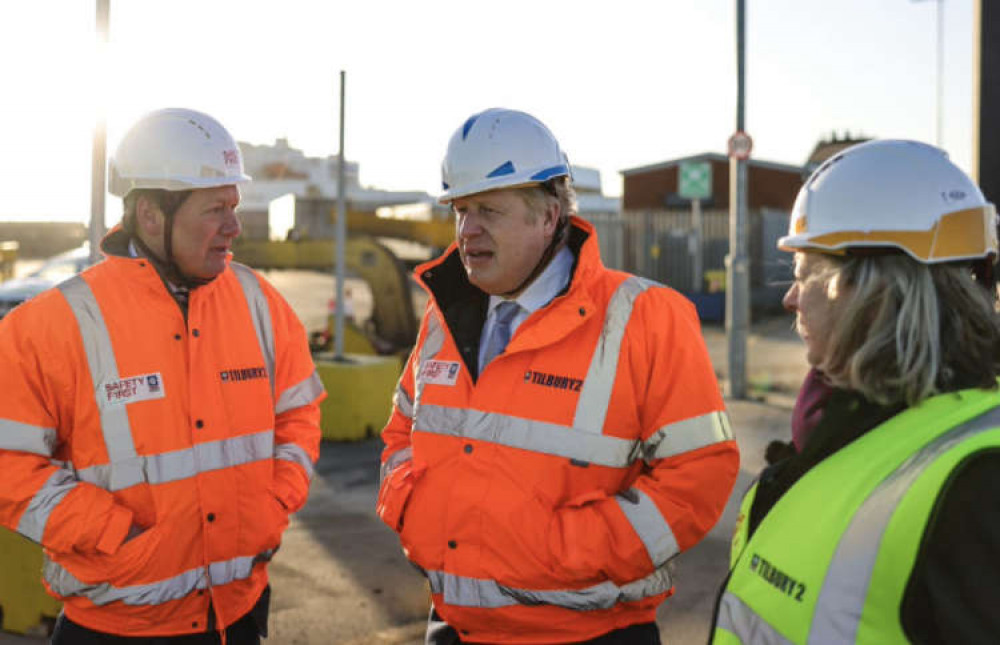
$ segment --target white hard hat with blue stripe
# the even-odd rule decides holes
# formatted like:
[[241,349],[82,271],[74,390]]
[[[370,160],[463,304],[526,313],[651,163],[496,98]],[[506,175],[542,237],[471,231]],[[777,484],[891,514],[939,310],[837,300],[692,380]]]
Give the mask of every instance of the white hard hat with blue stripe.
[[456,198],[497,189],[542,183],[553,178],[571,175],[569,163],[555,138],[547,127],[533,116],[522,112],[500,108],[491,108],[468,118],[465,122],[451,137],[442,166],[443,193],[438,200],[446,205]]

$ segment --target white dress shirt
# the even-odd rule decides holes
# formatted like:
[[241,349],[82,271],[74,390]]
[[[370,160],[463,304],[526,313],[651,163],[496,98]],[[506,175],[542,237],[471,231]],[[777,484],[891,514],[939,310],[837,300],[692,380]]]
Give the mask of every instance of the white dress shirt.
[[[511,324],[511,339],[523,320],[553,300],[566,286],[570,281],[574,258],[572,252],[564,245],[543,271],[514,301],[520,305],[521,309],[514,317]],[[495,323],[497,306],[506,300],[501,296],[490,295],[489,308],[480,339],[478,362],[480,371],[483,367],[487,344]]]

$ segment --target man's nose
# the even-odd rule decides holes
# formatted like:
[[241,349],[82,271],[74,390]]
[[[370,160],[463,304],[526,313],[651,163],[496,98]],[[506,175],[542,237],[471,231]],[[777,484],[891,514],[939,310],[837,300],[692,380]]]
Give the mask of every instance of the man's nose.
[[456,222],[457,234],[460,239],[466,239],[482,233],[482,228],[480,218],[470,210],[462,214],[457,216]]
[[242,225],[238,213],[233,209],[227,209],[227,215],[223,223],[222,232],[225,235],[233,237],[237,237],[242,231]]

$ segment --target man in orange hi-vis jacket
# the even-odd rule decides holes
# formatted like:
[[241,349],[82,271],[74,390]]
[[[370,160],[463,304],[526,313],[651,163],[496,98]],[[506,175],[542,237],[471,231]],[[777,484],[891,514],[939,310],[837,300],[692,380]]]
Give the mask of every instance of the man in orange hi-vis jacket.
[[672,591],[669,561],[704,537],[720,516],[738,474],[738,454],[693,306],[670,288],[602,266],[595,229],[577,216],[568,162],[555,138],[539,120],[517,110],[491,109],[470,117],[452,136],[443,165],[443,203],[450,204],[456,216],[456,241],[443,256],[417,268],[417,277],[430,296],[418,339],[395,393],[393,413],[382,435],[385,445],[377,513],[399,535],[405,554],[428,578],[433,602],[426,643],[660,643],[655,609]]
[[258,643],[266,631],[269,594],[266,565],[277,549],[290,515],[304,505],[319,445],[319,402],[325,394],[312,362],[303,326],[277,291],[251,269],[230,261],[230,247],[242,228],[234,211],[241,199],[237,185],[248,180],[236,142],[217,120],[193,110],[169,109],[148,113],[127,132],[110,163],[110,192],[124,198],[124,220],[101,241],[104,261],[16,308],[0,322],[0,507],[0,523],[45,546],[44,585],[65,604],[51,642],[61,645],[100,643]]

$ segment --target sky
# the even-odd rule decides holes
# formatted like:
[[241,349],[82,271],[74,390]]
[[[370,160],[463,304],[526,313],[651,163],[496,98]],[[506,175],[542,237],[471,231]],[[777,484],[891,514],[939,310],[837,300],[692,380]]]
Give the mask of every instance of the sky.
[[[600,169],[605,194],[621,195],[621,170],[704,152],[723,152],[736,124],[735,0],[508,0],[502,3],[452,0],[398,1],[362,0],[111,0],[110,43],[97,46],[95,0],[33,0],[0,2],[0,221],[27,219],[90,221],[93,125],[103,116],[107,125],[109,155],[128,126],[146,111],[168,106],[196,108],[216,116],[240,141],[269,145],[281,136],[312,157],[338,154],[339,73],[346,70],[346,157],[360,164],[361,184],[382,189],[440,191],[440,162],[450,135],[469,115],[492,106],[531,112],[549,126],[574,164]],[[937,0],[746,0],[746,129],[754,139],[753,158],[801,165],[817,141],[832,134],[935,141]],[[962,169],[971,169],[973,0],[944,1],[943,146]],[[116,222],[121,203],[108,195],[105,220]]]

